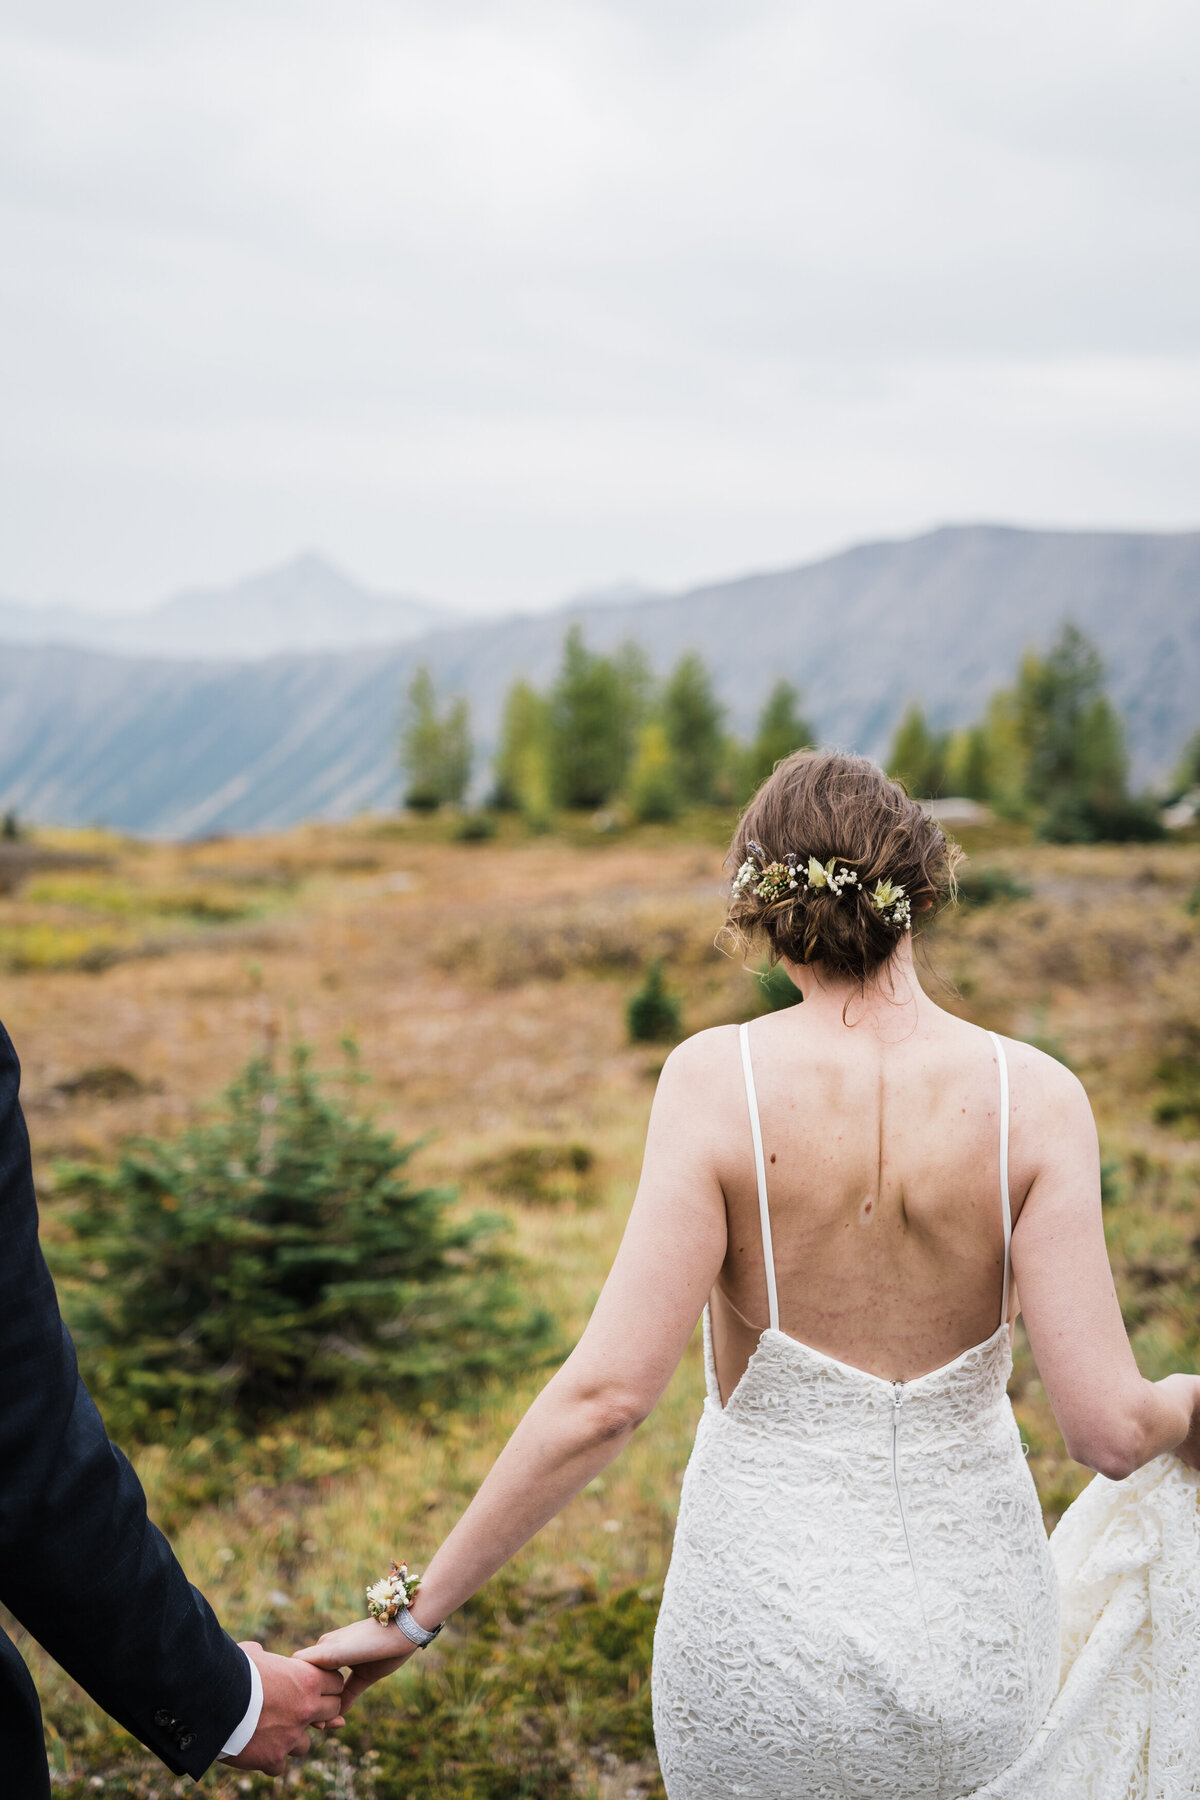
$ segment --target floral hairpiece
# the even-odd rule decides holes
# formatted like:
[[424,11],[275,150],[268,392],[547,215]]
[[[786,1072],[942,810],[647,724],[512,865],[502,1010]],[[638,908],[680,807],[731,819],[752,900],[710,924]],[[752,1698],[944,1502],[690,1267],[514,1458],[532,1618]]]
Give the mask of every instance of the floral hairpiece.
[[894,883],[889,879],[881,879],[876,882],[874,890],[869,893],[868,897],[886,923],[901,931],[909,929],[911,922],[911,907],[903,886]]
[[782,860],[768,860],[767,854],[755,840],[748,840],[750,854],[737,871],[732,884],[734,894],[747,890],[769,904],[785,898],[793,891],[798,895],[824,890],[837,900],[846,887],[856,888],[863,892],[885,923],[900,931],[907,930],[911,922],[910,902],[902,886],[888,879],[877,879],[873,890],[866,890],[854,866],[835,856],[823,864],[814,856],[809,855],[806,866],[795,852],[788,852]]

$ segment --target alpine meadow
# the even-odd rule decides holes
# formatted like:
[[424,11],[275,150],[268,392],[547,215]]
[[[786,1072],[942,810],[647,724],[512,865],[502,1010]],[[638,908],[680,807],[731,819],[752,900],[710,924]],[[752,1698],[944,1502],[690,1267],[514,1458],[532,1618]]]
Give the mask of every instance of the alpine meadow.
[[[99,832],[32,831],[5,840],[2,929],[6,1021],[25,1052],[24,1096],[37,1158],[45,1243],[89,1378],[188,1569],[236,1633],[285,1650],[357,1612],[383,1551],[422,1566],[542,1381],[579,1332],[614,1251],[633,1192],[653,1084],[672,1037],[794,1000],[786,978],[737,964],[713,945],[722,917],[730,808],[684,801],[674,789],[669,817],[638,821],[632,808],[473,815],[445,806],[249,838],[153,845]],[[1200,841],[1194,828],[1149,843],[1054,843],[1038,835],[1038,817],[993,814],[958,831],[967,854],[958,904],[925,946],[952,1011],[1039,1044],[1081,1073],[1101,1123],[1109,1237],[1124,1312],[1147,1375],[1197,1364],[1200,1094]],[[556,1800],[661,1795],[648,1712],[648,1651],[683,1469],[704,1387],[696,1342],[660,1406],[624,1455],[465,1608],[421,1662],[379,1686],[285,1778],[288,1794],[376,1800]],[[159,1797],[189,1791],[111,1722],[14,1626],[44,1696],[57,1794]],[[1019,1334],[1013,1398],[1048,1521],[1081,1489]],[[222,1798],[273,1791],[265,1779],[218,1769],[209,1785]]]

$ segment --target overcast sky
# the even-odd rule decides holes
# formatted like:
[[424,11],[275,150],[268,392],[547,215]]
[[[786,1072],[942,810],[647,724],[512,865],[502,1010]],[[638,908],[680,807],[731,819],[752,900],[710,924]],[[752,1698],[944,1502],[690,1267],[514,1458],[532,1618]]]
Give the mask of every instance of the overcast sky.
[[228,579],[316,546],[368,582],[475,608],[535,607],[630,575],[658,587],[801,560],[859,539],[963,520],[1168,528],[1200,525],[1200,10],[1192,0],[902,0],[336,0],[0,0],[0,595],[135,608],[183,585]]

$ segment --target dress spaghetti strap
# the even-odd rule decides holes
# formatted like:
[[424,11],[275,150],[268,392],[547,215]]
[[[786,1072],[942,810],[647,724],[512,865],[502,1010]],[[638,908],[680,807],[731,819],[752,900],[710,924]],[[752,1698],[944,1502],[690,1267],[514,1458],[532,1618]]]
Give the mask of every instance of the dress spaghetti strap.
[[999,1075],[999,1148],[1000,1190],[1004,1236],[1004,1265],[1000,1325],[1007,1324],[1010,1284],[1012,1227],[1008,1169],[1010,1109],[1008,1067],[1003,1043],[996,1033],[988,1031],[997,1055]]
[[767,1291],[770,1329],[779,1331],[779,1315],[764,1156],[760,1122],[748,1036],[748,1024],[743,1023],[739,1030],[741,1053],[754,1152],[763,1254]]

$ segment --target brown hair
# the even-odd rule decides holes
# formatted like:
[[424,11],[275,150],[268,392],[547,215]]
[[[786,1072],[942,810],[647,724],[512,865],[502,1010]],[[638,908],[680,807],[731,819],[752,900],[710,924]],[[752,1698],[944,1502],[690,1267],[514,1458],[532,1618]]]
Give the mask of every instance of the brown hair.
[[[758,864],[798,859],[799,887],[772,898],[761,898],[750,884],[733,889],[725,929],[745,949],[764,937],[772,963],[783,957],[800,964],[819,964],[832,974],[865,983],[890,960],[904,932],[887,920],[868,897],[878,880],[890,881],[905,891],[917,930],[927,924],[954,893],[954,869],[960,854],[918,802],[866,757],[827,751],[799,751],[780,763],[747,805],[736,828],[727,864],[736,871],[748,859]],[[810,855],[823,865],[832,858],[856,872],[860,885],[804,889],[804,875]]]

